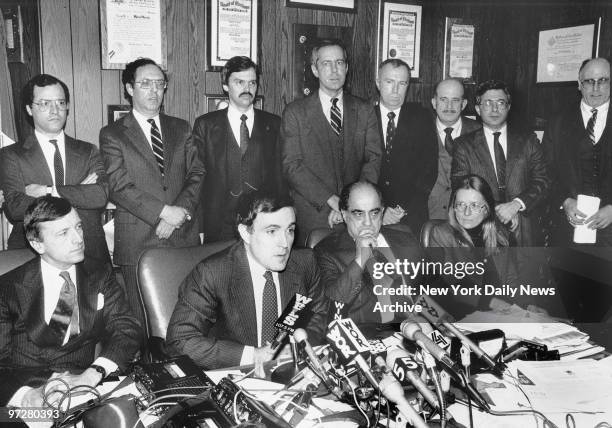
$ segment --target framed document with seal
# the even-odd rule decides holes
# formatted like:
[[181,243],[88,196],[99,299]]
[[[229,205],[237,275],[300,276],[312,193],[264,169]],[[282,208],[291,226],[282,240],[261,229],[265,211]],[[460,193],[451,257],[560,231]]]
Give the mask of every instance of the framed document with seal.
[[221,67],[231,58],[235,56],[247,56],[257,63],[257,33],[258,23],[257,12],[258,0],[211,0],[210,35],[210,55],[209,66],[214,67]]
[[383,0],[381,6],[381,28],[379,48],[379,58],[380,62],[390,58],[396,58],[404,61],[411,67],[411,78],[419,78],[420,48],[422,6],[419,5],[389,2]]

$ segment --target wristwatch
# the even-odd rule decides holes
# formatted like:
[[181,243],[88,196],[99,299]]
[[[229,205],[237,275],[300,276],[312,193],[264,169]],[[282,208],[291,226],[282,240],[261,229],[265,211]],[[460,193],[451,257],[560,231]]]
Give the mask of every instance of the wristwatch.
[[96,364],[91,364],[89,367],[95,370],[102,375],[102,379],[104,379],[105,378],[107,374],[105,369],[101,366]]

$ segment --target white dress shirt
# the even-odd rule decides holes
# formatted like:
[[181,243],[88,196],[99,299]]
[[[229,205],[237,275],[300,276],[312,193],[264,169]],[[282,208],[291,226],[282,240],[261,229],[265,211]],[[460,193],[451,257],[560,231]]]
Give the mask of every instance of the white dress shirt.
[[[151,139],[151,131],[152,127],[147,118],[136,110],[137,109],[132,109],[132,113],[140,126],[152,150],[153,150]],[[163,142],[163,138],[159,116],[158,114],[153,118],[158,128],[161,137]]]
[[395,113],[394,121],[396,129],[399,122],[399,118],[401,107],[394,110],[390,110],[381,103],[379,103],[381,118],[382,133],[384,142],[384,146],[387,147],[386,135],[387,131],[388,121],[389,123],[388,113],[391,112]]
[[[462,128],[462,121],[460,117],[454,124],[450,126],[452,129],[451,136],[454,140],[460,137]],[[439,137],[442,142],[444,142],[446,137],[445,129],[449,127],[449,126],[445,125],[436,117],[436,126]]]
[[246,123],[249,134],[249,138],[251,136],[254,124],[254,109],[252,104],[247,111],[243,113],[234,107],[230,104],[228,107],[227,114],[228,120],[230,124],[231,129],[237,143],[240,147],[240,137],[241,117],[244,113],[247,116]]
[[336,96],[332,97],[323,92],[320,88],[318,93],[323,112],[329,124],[331,124],[331,115],[330,111],[332,106],[332,98],[338,98],[338,102],[336,104],[340,111],[342,119],[342,123],[344,123],[343,102],[343,91],[340,91]]
[[[35,130],[35,135],[42,151],[53,181],[53,188],[52,192],[54,196],[59,196],[56,191],[56,187],[58,183],[55,183],[55,168],[54,164],[55,148],[53,144],[48,141],[55,139],[59,151],[62,159],[64,174],[64,178],[66,175],[66,162],[65,139],[65,135],[63,129],[56,137],[49,137],[44,135],[37,130]],[[64,185],[64,183],[59,183],[59,185]],[[31,185],[35,183],[27,183]]]
[[[598,107],[596,107],[597,111],[597,115],[594,128],[594,132],[595,142],[597,143],[601,137],[604,131],[607,119],[610,101],[607,102]],[[583,121],[585,130],[589,120],[592,116],[592,112],[590,111],[594,108],[588,105],[582,99],[580,106]]]
[[[254,299],[257,327],[258,347],[266,346],[262,341],[262,330],[263,294],[266,281],[264,274],[268,270],[264,267],[251,256],[248,251],[246,251],[253,287]],[[240,365],[253,364],[254,347],[250,346],[245,346],[241,359]],[[281,310],[281,300],[279,282],[279,276],[278,272],[272,272],[272,277],[275,285],[277,298],[277,316],[280,316]]]

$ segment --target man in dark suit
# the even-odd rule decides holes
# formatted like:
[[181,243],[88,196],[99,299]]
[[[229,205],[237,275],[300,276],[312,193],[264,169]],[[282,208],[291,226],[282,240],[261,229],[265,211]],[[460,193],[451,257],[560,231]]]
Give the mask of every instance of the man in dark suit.
[[361,178],[376,182],[379,176],[381,157],[380,133],[377,128],[376,116],[373,107],[363,100],[343,91],[348,65],[346,50],[339,40],[321,40],[312,50],[311,69],[319,81],[319,90],[310,96],[293,102],[284,109],[281,127],[281,137],[283,169],[295,202],[298,226],[297,231],[298,244],[303,245],[311,230],[343,222],[338,205],[340,191],[345,184]]
[[0,185],[6,194],[6,202],[5,211],[13,226],[8,242],[8,249],[27,248],[28,244],[23,229],[23,219],[25,211],[35,198],[49,194],[67,199],[76,209],[83,223],[85,242],[85,252],[88,258],[94,258],[111,262],[101,222],[101,214],[108,201],[108,185],[104,168],[98,149],[93,145],[70,137],[63,132],[67,117],[70,99],[68,89],[64,83],[51,75],[43,74],[34,77],[23,88],[23,102],[28,115],[32,118],[34,133],[28,136],[23,142],[6,147],[0,151]]
[[104,160],[110,186],[110,199],[116,205],[114,262],[121,266],[126,285],[126,293],[129,303],[141,321],[144,321],[137,286],[136,267],[141,251],[151,247],[176,247],[198,245],[199,222],[191,219],[195,216],[203,169],[196,147],[193,143],[190,126],[186,121],[160,113],[167,82],[166,74],[152,59],[142,58],[128,64],[122,75],[126,98],[130,100],[132,107],[131,113],[100,130],[100,147]]
[[483,128],[456,140],[452,161],[451,176],[454,183],[469,174],[475,174],[484,178],[491,185],[496,203],[496,213],[501,222],[508,225],[513,232],[518,246],[535,246],[543,244],[538,221],[538,209],[547,198],[550,187],[550,181],[542,148],[533,132],[525,133],[507,125],[507,119],[511,104],[511,98],[507,85],[502,81],[490,80],[479,84],[476,93],[476,110],[482,120]]
[[202,217],[202,229],[205,243],[235,238],[235,212],[238,197],[243,193],[263,188],[280,191],[282,177],[280,162],[280,150],[278,146],[278,134],[280,126],[280,118],[276,115],[253,108],[258,86],[259,71],[256,64],[249,57],[237,56],[227,61],[222,71],[223,88],[229,98],[229,106],[224,109],[208,113],[196,119],[194,126],[194,138],[206,171],[200,193]]
[[[143,330],[129,309],[122,290],[116,281],[110,265],[84,257],[83,225],[77,213],[66,199],[44,196],[35,200],[26,211],[24,218],[25,232],[30,245],[40,256],[0,277],[0,383],[0,406],[8,404],[19,407],[43,407],[42,386],[53,373],[71,387],[82,385],[94,387],[108,374],[119,369],[123,371],[134,357],[143,338]],[[52,382],[46,390],[67,389],[58,382]],[[93,360],[97,342],[103,343],[99,357]],[[59,395],[51,395],[51,402],[57,401]]]
[[383,153],[380,176],[378,182],[387,206],[383,221],[385,225],[401,222],[409,226],[415,235],[419,233],[422,225],[428,220],[427,199],[436,178],[436,157],[435,132],[428,112],[419,103],[404,103],[410,80],[410,68],[404,61],[397,59],[386,59],[379,67],[376,85],[380,94],[380,100],[375,110],[378,118],[378,129],[383,143],[382,147]]
[[373,263],[394,262],[398,260],[420,261],[422,257],[418,242],[406,226],[400,225],[382,226],[384,206],[381,192],[375,184],[365,181],[358,181],[345,186],[340,195],[340,207],[346,227],[335,231],[319,243],[315,248],[318,263],[321,269],[321,279],[326,295],[333,301],[345,303],[344,309],[357,324],[380,323],[391,322],[395,319],[405,319],[402,304],[410,301],[410,296],[391,296],[383,291],[389,288],[401,286],[401,282],[394,285],[394,280],[388,276],[377,278]]
[[437,177],[428,199],[429,218],[447,220],[448,216],[448,208],[451,192],[451,164],[454,140],[461,136],[466,135],[482,127],[477,121],[460,116],[467,104],[463,83],[457,79],[447,79],[438,83],[431,101],[436,114],[435,125],[437,133]]
[[[549,166],[555,185],[552,192],[551,205],[554,227],[552,239],[554,245],[563,246],[573,242],[573,230],[576,225],[586,223],[592,228],[597,229],[596,246],[612,246],[612,157],[612,121],[609,114],[610,88],[610,64],[605,58],[596,58],[584,62],[579,72],[578,87],[583,97],[579,106],[574,105],[550,121],[544,135],[543,142]],[[599,210],[589,218],[577,208],[577,194],[595,196],[601,199]]]
[[179,293],[179,298],[169,324],[166,343],[175,354],[187,354],[200,366],[210,369],[255,363],[260,364],[273,358],[276,351],[270,346],[275,334],[274,324],[281,312],[296,293],[312,298],[309,305],[312,315],[306,328],[313,343],[320,340],[325,329],[324,316],[328,308],[319,284],[319,272],[311,250],[291,250],[294,238],[295,212],[289,199],[258,191],[241,196],[237,209],[237,224],[241,240],[229,248],[200,262],[182,284]]

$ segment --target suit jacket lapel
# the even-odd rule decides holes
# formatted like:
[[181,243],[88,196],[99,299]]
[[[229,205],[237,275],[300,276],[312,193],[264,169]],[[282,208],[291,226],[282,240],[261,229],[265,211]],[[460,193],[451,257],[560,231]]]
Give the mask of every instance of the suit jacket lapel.
[[376,106],[375,111],[377,118],[378,130],[380,138],[381,144],[381,149],[383,153],[385,153],[385,149],[386,137],[383,132],[382,129],[382,118],[381,113],[380,104],[379,102]]
[[320,147],[323,157],[322,161],[328,163],[328,167],[335,170],[335,167],[333,163],[333,154],[332,149],[329,145],[328,130],[331,126],[327,121],[322,109],[318,91],[306,99],[308,103],[305,109],[308,116],[308,122],[315,137],[314,140]]
[[28,162],[30,166],[30,173],[36,176],[32,182],[37,184],[52,185],[53,183],[53,175],[48,166],[46,159],[35,135],[31,135],[23,142],[23,147],[25,151],[25,155],[24,157]]
[[497,194],[497,177],[492,158],[495,154],[490,153],[484,133],[483,129],[477,131],[474,138],[475,152],[474,154],[478,159],[479,157],[485,171],[485,178],[488,183],[495,183],[491,185],[495,194]]
[[95,317],[97,310],[97,300],[98,296],[97,289],[91,288],[88,279],[88,274],[86,269],[83,265],[83,263],[76,264],[76,274],[77,272],[76,284],[78,297],[79,313],[79,324],[80,332],[92,330]]
[[65,176],[65,184],[69,185],[72,184],[78,184],[80,181],[80,171],[75,166],[87,165],[87,161],[79,149],[77,141],[66,135],[65,138],[66,167]]
[[293,258],[290,258],[285,270],[279,274],[279,281],[281,300],[281,311],[285,308],[288,303],[295,295],[301,291],[299,277],[299,271]]
[[160,120],[162,139],[164,147],[164,168],[167,169],[169,168],[172,162],[175,151],[175,147],[177,143],[176,131],[175,127],[170,125],[168,117],[163,114],[159,115]]
[[[135,117],[131,113],[124,119],[124,124],[126,127],[125,133],[132,144],[142,155],[156,171],[159,171],[152,149],[143,131]],[[163,134],[161,138],[165,138]],[[162,128],[162,133],[164,132]]]
[[253,344],[258,342],[257,329],[257,323],[255,307],[255,300],[251,275],[245,248],[241,240],[236,246],[233,257],[234,259],[232,265],[233,271],[229,294],[233,306],[238,313],[243,314],[244,323],[243,326],[245,339],[252,340]]
[[510,178],[513,171],[518,161],[519,157],[523,150],[522,151],[525,141],[521,138],[520,138],[512,129],[508,128],[507,139],[506,169],[506,184],[510,182]]

